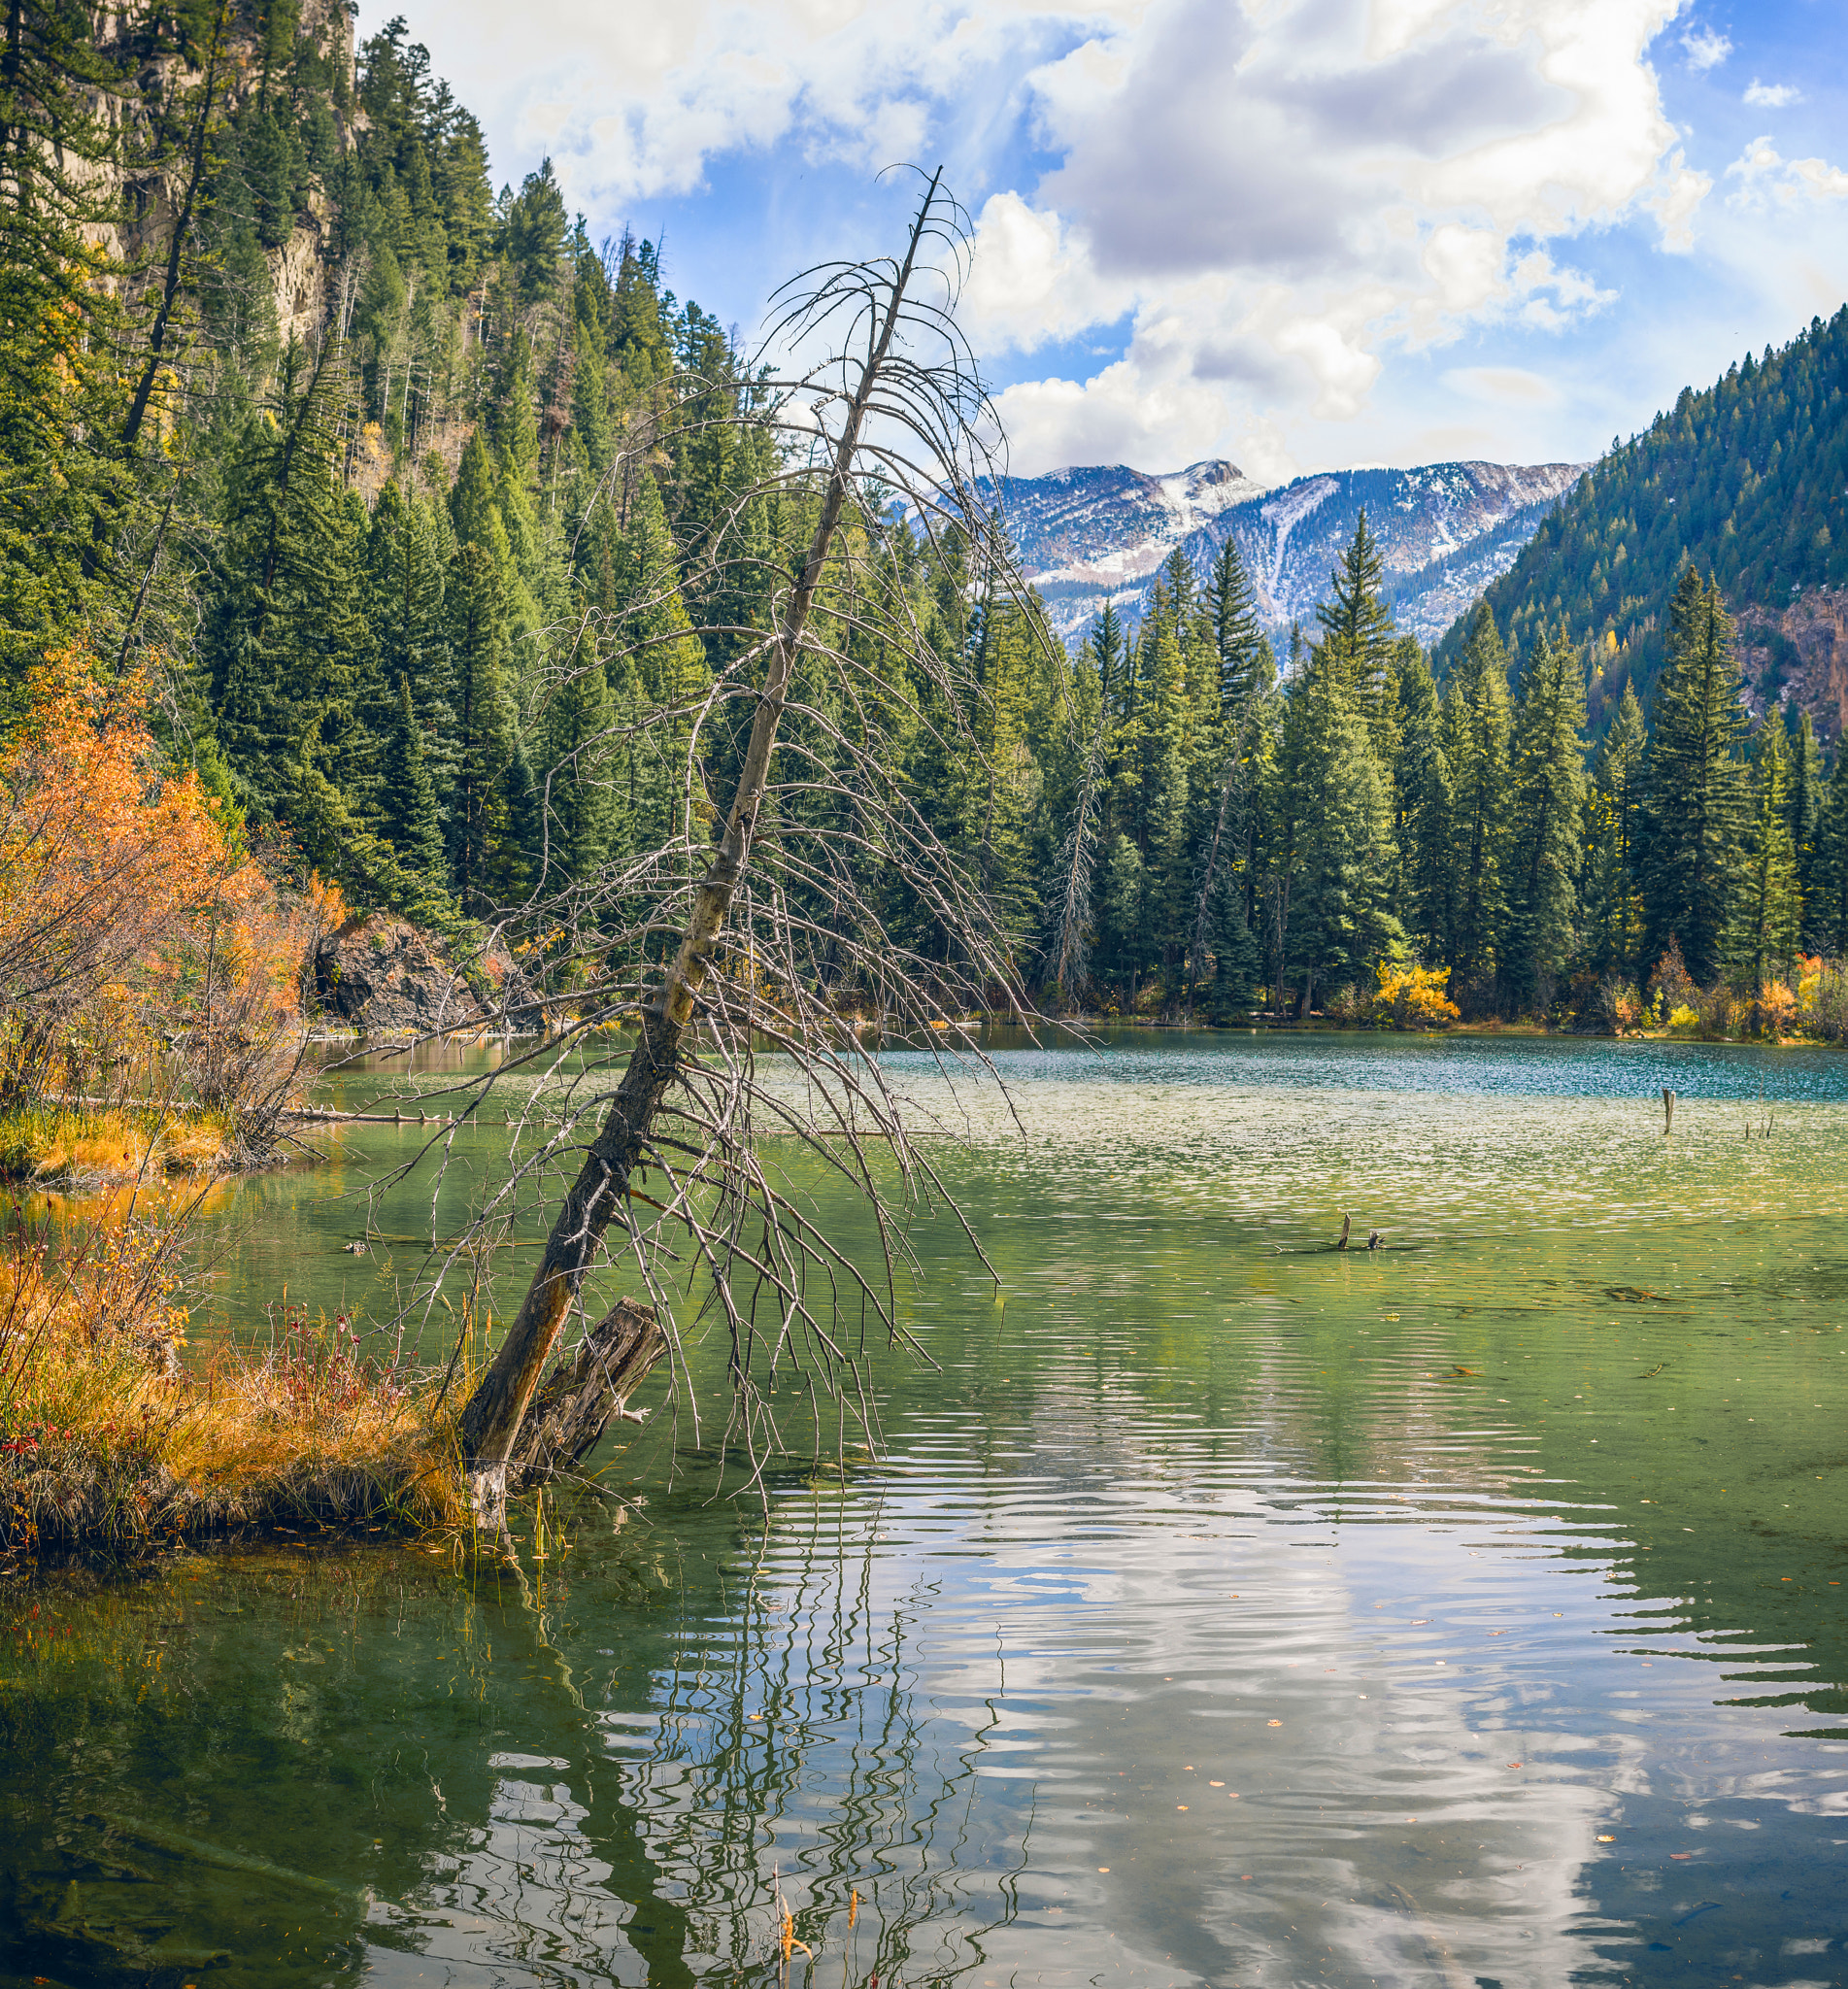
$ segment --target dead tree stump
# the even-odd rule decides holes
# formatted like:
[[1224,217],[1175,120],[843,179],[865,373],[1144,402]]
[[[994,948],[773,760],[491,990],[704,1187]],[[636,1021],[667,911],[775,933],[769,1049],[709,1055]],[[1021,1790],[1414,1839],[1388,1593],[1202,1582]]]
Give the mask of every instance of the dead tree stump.
[[626,1400],[667,1350],[666,1336],[653,1309],[624,1298],[587,1332],[575,1355],[557,1360],[535,1392],[509,1462],[506,1490],[514,1491],[568,1468],[591,1449],[618,1416],[641,1417],[624,1409]]

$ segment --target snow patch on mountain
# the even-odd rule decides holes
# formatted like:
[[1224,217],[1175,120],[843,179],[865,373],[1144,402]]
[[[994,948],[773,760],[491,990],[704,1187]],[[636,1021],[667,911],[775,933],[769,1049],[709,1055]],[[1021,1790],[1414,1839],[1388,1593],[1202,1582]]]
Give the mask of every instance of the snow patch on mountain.
[[1228,536],[1236,538],[1264,621],[1280,636],[1294,621],[1310,621],[1363,508],[1387,571],[1386,594],[1401,629],[1431,642],[1513,561],[1550,508],[1576,484],[1588,464],[1506,465],[1475,461],[1436,463],[1407,470],[1376,468],[1319,474],[1267,490],[1230,463],[1212,459],[1165,475],[1148,475],[1123,465],[1070,468],[1034,479],[1004,479],[996,491],[1028,578],[1046,599],[1055,629],[1067,638],[1082,635],[1107,597],[1131,619],[1144,611],[1158,570],[1178,547],[1203,580]]
[[1266,590],[1273,598],[1278,594],[1283,585],[1284,560],[1292,528],[1338,492],[1339,487],[1332,478],[1321,477],[1288,486],[1282,494],[1260,506],[1259,516],[1272,529],[1274,540]]
[[1261,496],[1266,489],[1230,463],[1213,459],[1156,476],[1119,465],[1062,469],[1035,479],[999,479],[996,495],[1036,584],[1115,590],[1153,575],[1176,546],[1234,506]]

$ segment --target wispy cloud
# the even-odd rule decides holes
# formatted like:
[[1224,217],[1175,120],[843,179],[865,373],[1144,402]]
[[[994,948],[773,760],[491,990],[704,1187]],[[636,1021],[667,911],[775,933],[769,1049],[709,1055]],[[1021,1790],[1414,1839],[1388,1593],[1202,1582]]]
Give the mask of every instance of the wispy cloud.
[[1755,79],[1743,93],[1743,101],[1749,107],[1768,109],[1782,109],[1801,101],[1802,93],[1798,87],[1788,84],[1768,84]]
[[1848,199],[1848,173],[1819,157],[1785,161],[1766,135],[1750,142],[1739,158],[1727,168],[1727,178],[1739,181],[1731,204],[1745,208],[1762,203],[1768,197],[1787,205],[1800,198],[1815,200]]
[[1733,45],[1726,36],[1712,29],[1691,29],[1680,38],[1687,54],[1690,66],[1698,74],[1717,66],[1731,52]]
[[1528,368],[1480,366],[1451,369],[1442,376],[1444,385],[1467,399],[1496,406],[1547,407],[1557,405],[1562,397],[1554,383]]

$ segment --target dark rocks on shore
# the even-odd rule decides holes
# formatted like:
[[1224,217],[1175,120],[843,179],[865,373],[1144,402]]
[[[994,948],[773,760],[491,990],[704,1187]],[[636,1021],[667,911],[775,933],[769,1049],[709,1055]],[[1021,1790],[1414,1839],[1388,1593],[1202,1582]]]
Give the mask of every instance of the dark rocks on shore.
[[372,912],[351,918],[322,943],[316,957],[316,990],[325,1018],[370,1036],[420,1036],[442,1030],[477,1028],[522,1030],[537,1026],[537,1012],[527,1013],[528,988],[504,944],[497,939],[478,958],[466,957],[461,948],[390,913]]

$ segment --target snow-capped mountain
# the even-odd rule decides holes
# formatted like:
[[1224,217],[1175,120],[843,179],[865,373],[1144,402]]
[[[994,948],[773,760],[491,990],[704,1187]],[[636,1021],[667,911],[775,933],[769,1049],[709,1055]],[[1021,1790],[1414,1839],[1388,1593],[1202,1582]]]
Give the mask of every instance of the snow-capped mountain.
[[1504,465],[1451,461],[1409,470],[1364,469],[1311,476],[1267,490],[1226,461],[1204,461],[1161,477],[1120,466],[1065,469],[1035,478],[1003,480],[998,493],[1026,575],[1047,601],[1056,629],[1067,637],[1083,633],[1107,596],[1129,618],[1141,614],[1157,571],[1178,546],[1203,578],[1228,534],[1235,536],[1265,619],[1280,633],[1294,620],[1308,621],[1327,590],[1329,574],[1364,507],[1388,574],[1387,592],[1401,629],[1431,642],[1512,562],[1552,505],[1577,482],[1589,464]]

